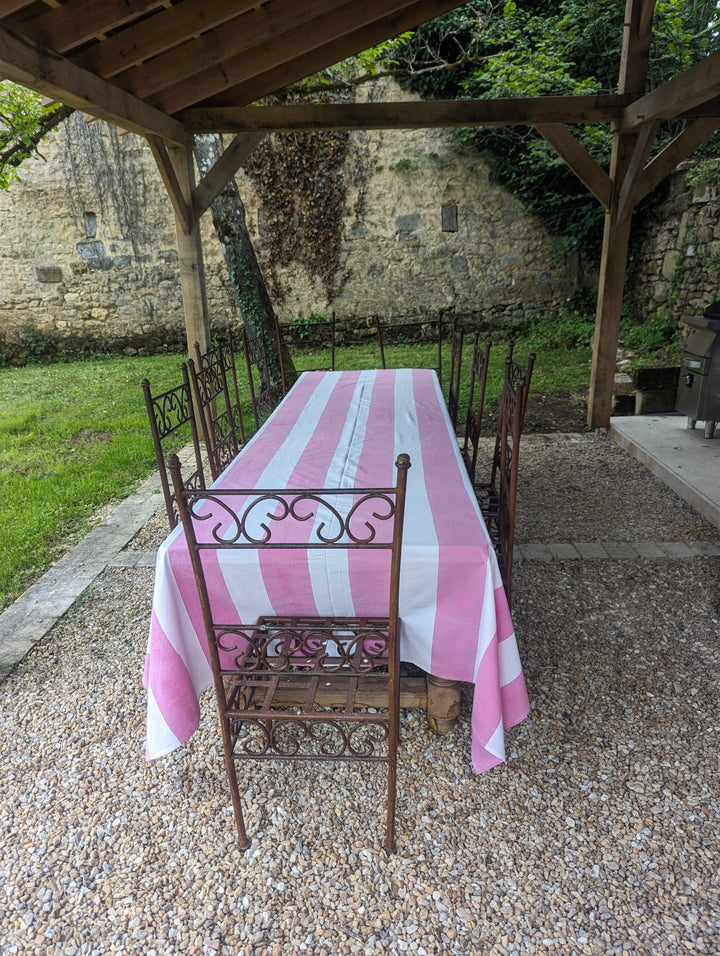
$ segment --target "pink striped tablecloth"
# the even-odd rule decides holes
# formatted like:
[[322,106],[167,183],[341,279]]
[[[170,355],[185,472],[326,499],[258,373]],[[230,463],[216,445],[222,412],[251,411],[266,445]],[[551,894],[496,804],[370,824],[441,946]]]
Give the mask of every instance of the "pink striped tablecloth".
[[[410,455],[400,587],[401,657],[439,678],[475,683],[472,719],[472,760],[479,773],[505,760],[504,729],[525,719],[529,706],[517,645],[496,559],[462,461],[435,372],[421,369],[306,373],[216,483],[217,487],[373,487],[394,485],[396,456],[403,452]],[[159,549],[144,681],[148,696],[146,752],[148,760],[167,754],[189,739],[200,722],[200,696],[213,682],[195,583],[182,527],[175,528]],[[330,571],[311,554],[301,574],[279,575],[263,568],[262,551],[222,551],[215,584],[219,598],[244,622],[279,613],[337,615],[387,613],[372,605],[375,588],[367,568],[367,553],[353,575],[352,561]]]

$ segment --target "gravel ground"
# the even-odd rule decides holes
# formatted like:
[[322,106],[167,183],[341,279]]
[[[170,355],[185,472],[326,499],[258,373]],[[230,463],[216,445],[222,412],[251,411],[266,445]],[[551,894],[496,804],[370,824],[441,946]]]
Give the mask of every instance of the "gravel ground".
[[[238,850],[211,696],[205,696],[202,726],[185,747],[150,765],[143,758],[145,698],[141,680],[153,580],[153,570],[109,568],[0,687],[0,953],[5,954],[309,954],[720,953],[720,785],[717,677],[720,667],[720,558],[658,559],[519,562],[514,571],[514,619],[532,706],[528,719],[505,735],[509,762],[477,777],[471,770],[467,706],[456,730],[443,738],[430,733],[420,712],[404,712],[399,770],[398,853],[388,858],[381,849],[382,827],[372,814],[385,803],[383,772],[311,765],[246,765],[250,851]],[[530,436],[524,440],[517,537],[523,541],[717,540],[720,534],[607,439]],[[151,522],[132,547],[149,546],[163,526]]]

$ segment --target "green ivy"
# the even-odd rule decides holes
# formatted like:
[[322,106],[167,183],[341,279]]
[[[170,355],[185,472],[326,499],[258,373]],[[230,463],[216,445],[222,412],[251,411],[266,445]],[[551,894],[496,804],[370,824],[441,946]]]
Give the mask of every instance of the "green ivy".
[[[489,98],[616,93],[623,31],[623,5],[615,0],[511,0],[499,7],[472,2],[419,28],[410,38],[395,48],[394,66],[407,71],[400,82],[427,99],[458,98]],[[566,250],[576,246],[593,257],[599,254],[603,230],[603,208],[539,134],[526,126],[461,129],[453,135],[487,156],[494,180],[512,190],[552,233],[562,236]],[[718,48],[720,41],[717,4],[712,0],[658,0],[655,6],[648,86],[651,90]],[[607,124],[573,126],[573,133],[599,163],[607,169],[612,144]],[[681,124],[665,123],[656,138],[655,154],[681,129]],[[712,151],[718,143],[716,136],[702,147]],[[453,68],[439,68],[440,61]]]

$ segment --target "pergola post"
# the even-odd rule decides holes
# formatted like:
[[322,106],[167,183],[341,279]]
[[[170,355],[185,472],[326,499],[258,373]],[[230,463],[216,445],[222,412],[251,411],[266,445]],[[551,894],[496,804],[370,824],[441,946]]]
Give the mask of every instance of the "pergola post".
[[[622,132],[614,122],[612,126],[613,143],[610,170],[612,188],[610,204],[606,211],[597,305],[591,376],[588,403],[588,425],[597,428],[607,427],[610,422],[626,269],[632,210],[622,211],[621,203],[626,177],[633,179],[638,175],[632,160],[646,157],[652,138],[647,142],[636,132]],[[626,0],[622,49],[618,89],[619,94],[629,94],[634,98],[641,97],[645,89],[655,0]]]
[[203,353],[210,347],[210,326],[207,302],[202,246],[199,220],[192,213],[192,193],[194,186],[193,152],[189,149],[169,146],[167,150],[185,206],[185,210],[179,210],[174,201],[178,256],[184,308],[188,350],[192,355],[194,343],[198,342]]
[[610,206],[606,211],[605,218],[593,347],[593,353],[588,406],[588,425],[597,428],[603,428],[609,425],[612,408],[617,349],[619,337],[627,263],[627,258],[632,217],[628,215],[621,220],[618,213],[620,192],[627,164],[636,136],[625,136],[616,133],[613,148],[610,173],[613,188]]

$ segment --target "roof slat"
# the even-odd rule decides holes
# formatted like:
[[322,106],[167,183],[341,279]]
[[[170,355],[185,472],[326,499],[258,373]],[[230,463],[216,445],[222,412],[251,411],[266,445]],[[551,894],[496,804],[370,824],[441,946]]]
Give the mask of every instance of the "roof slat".
[[6,25],[38,43],[50,47],[61,54],[84,44],[96,37],[135,21],[148,12],[166,6],[166,0],[85,0],[48,10],[38,15],[29,10],[7,19]]
[[218,32],[222,35],[225,24],[247,12],[257,5],[257,0],[208,0],[202,5],[181,4],[162,11],[120,32],[106,40],[87,49],[73,59],[77,64],[105,78],[110,78],[150,58],[155,57],[215,28],[224,27]]
[[[231,90],[232,102],[224,96],[221,105],[244,105],[354,54],[373,46],[390,36],[396,35],[457,6],[456,0],[366,0],[362,3],[350,0],[335,10],[265,42],[258,42],[250,49],[226,59],[186,80],[169,87],[157,95],[146,97],[157,107],[170,114]],[[249,83],[250,94],[245,92],[244,83]]]
[[287,56],[288,42],[287,33],[308,24],[310,33],[317,29],[317,18],[329,13],[335,16],[340,0],[290,0],[293,9],[281,18],[264,8],[248,12],[217,28],[155,57],[151,61],[115,78],[116,83],[143,99],[165,89],[170,85],[187,81],[191,89],[195,84],[197,75],[207,70],[217,69],[218,62],[235,55],[245,55],[258,46],[265,51],[270,42],[281,35],[286,38],[279,44]]
[[[253,63],[251,68],[246,57],[221,64],[226,77],[226,87],[215,94],[201,98],[197,89],[195,99],[183,105],[220,106],[246,106],[286,86],[380,43],[458,6],[454,0],[416,0],[416,2],[381,19],[377,19],[358,28],[352,29],[321,46],[315,45],[312,49],[300,50],[293,44],[294,57],[287,53],[279,66],[268,69],[268,61],[259,50],[254,51]],[[154,100],[170,113],[183,108],[169,97]]]

